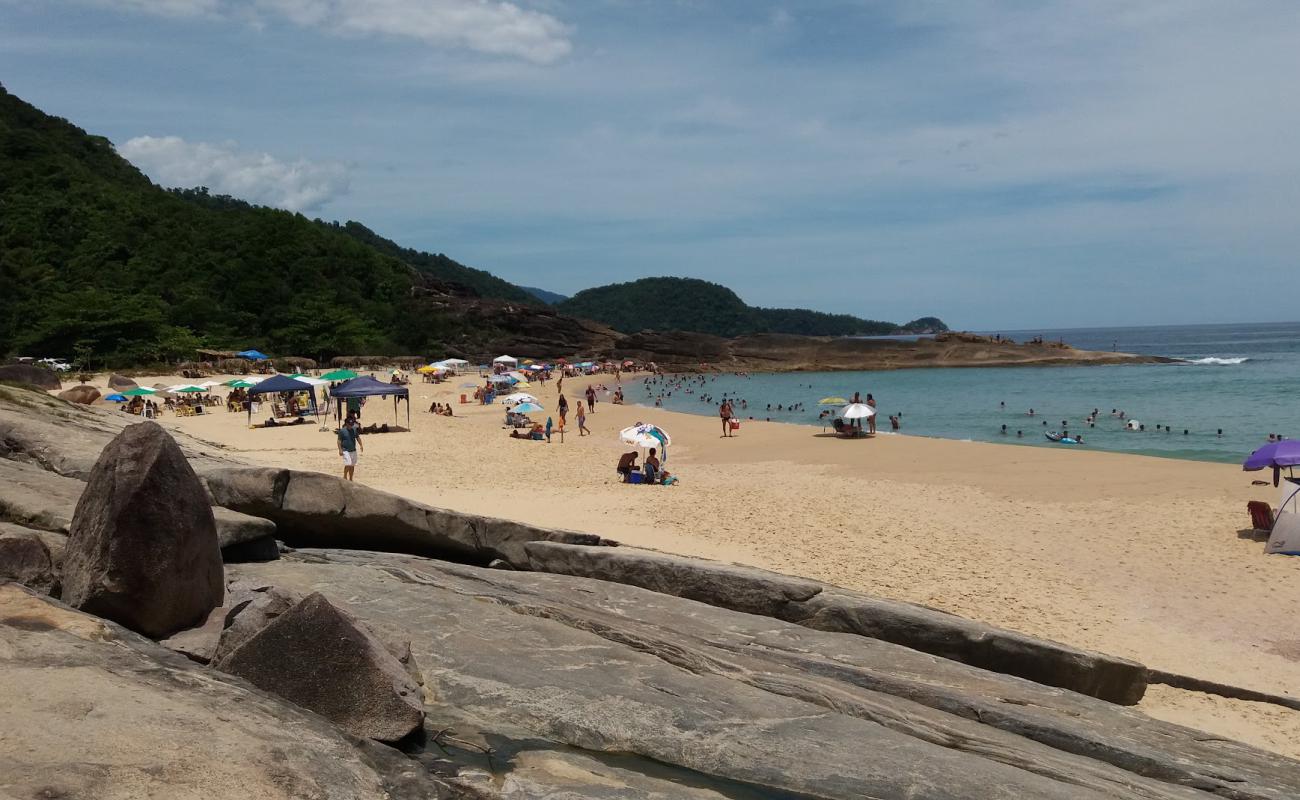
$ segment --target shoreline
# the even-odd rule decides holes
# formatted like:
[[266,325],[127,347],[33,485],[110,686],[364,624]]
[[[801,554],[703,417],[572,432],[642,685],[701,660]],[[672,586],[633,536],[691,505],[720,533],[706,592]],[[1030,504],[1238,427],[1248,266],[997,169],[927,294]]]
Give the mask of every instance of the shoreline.
[[[1300,620],[1257,610],[1300,606],[1300,559],[1263,555],[1263,544],[1244,536],[1246,500],[1276,501],[1276,489],[1250,486],[1250,476],[1227,464],[1098,451],[1069,451],[899,434],[850,441],[819,436],[814,425],[744,420],[736,438],[723,439],[717,420],[686,412],[601,401],[586,421],[594,436],[579,437],[572,417],[563,443],[512,441],[502,427],[502,406],[454,405],[454,418],[426,414],[430,401],[455,401],[467,376],[439,384],[412,383],[412,433],[367,436],[357,480],[432,505],[585,532],[652,549],[757,566],[927,606],[1085,648],[1135,659],[1153,668],[1282,695],[1300,686]],[[1156,686],[1138,710],[1292,755],[1300,755],[1300,711]],[[333,437],[311,425],[249,431],[242,416],[218,410],[215,414],[163,420],[253,463],[339,473]],[[617,483],[613,465],[623,450],[616,431],[639,421],[661,423],[674,438],[665,466],[682,479],[675,487],[635,487]],[[571,403],[587,383],[614,385],[608,376],[564,380]],[[392,404],[377,404],[362,422],[392,422]],[[551,410],[557,391],[550,383],[529,389]]]

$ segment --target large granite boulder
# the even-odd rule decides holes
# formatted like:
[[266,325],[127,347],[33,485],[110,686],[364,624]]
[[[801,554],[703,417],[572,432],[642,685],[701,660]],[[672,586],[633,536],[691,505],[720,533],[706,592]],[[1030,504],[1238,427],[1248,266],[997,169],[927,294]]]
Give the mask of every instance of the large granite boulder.
[[54,558],[39,532],[0,522],[0,582],[10,581],[18,583],[44,594],[53,594],[58,587],[59,580]]
[[771,616],[821,630],[850,633],[891,642],[967,664],[1068,689],[1122,704],[1139,703],[1147,686],[1147,670],[1141,664],[996,627],[923,606],[869,596],[759,569],[626,547],[589,547],[542,541],[525,544],[532,570],[619,582],[738,611]]
[[[742,613],[618,583],[534,572],[494,570],[393,554],[303,550],[275,562],[232,566],[236,578],[271,583],[282,589],[322,593],[383,637],[409,639],[426,683],[427,730],[454,727],[459,738],[496,749],[496,768],[486,786],[529,786],[525,796],[694,797],[706,791],[717,797],[920,798],[1101,798],[1281,800],[1300,796],[1300,763],[1241,744],[1150,718],[1138,711],[1084,695],[989,671],[872,638],[821,631],[768,617]],[[467,747],[449,756],[462,765],[482,762],[482,755]],[[593,760],[607,765],[601,774],[588,771]],[[426,757],[447,758],[431,746]]]
[[585,544],[599,544],[600,536],[542,528],[521,523],[440,509],[323,473],[263,467],[226,467],[205,470],[201,473],[214,504],[274,521],[278,537],[294,547],[330,547],[407,553],[485,565],[498,557],[518,567],[528,564],[525,543],[540,540]]
[[33,364],[7,364],[0,366],[0,381],[37,387],[44,390],[58,390],[62,389],[59,374],[45,367]]
[[147,422],[129,426],[103,450],[78,503],[71,526],[63,571],[63,598],[70,606],[113,620],[153,638],[162,638],[199,623],[221,602],[224,592],[223,569],[213,515],[203,488],[176,443],[157,423]]
[[134,388],[138,388],[138,384],[133,380],[124,376],[114,373],[109,376],[107,383],[108,387],[115,390],[124,391],[129,390]]
[[233,581],[228,587],[227,607],[219,634],[219,640],[211,657],[212,661],[220,661],[280,616],[299,604],[304,597],[301,593],[284,590],[265,583],[241,581]]
[[418,800],[477,796],[453,788],[393,749],[347,736],[321,717],[236,679],[197,665],[117,625],[84,614],[11,585],[0,585],[0,788],[3,797],[126,800],[145,798],[202,798],[209,800]]
[[72,403],[83,404],[88,405],[97,401],[102,396],[100,391],[95,387],[87,385],[78,385],[63,391],[58,394],[59,399]]
[[216,663],[219,669],[247,679],[253,684],[318,713],[353,735],[383,741],[398,741],[418,729],[424,720],[420,692],[408,675],[405,667],[373,634],[349,614],[336,608],[322,595],[315,592],[271,622]]

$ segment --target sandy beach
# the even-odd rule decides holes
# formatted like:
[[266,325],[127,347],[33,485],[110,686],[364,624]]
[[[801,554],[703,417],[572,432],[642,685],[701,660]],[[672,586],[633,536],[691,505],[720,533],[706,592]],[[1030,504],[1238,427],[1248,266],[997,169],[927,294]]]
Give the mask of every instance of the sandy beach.
[[[1234,466],[1105,453],[953,441],[885,434],[866,440],[839,440],[807,426],[745,421],[734,438],[721,439],[718,419],[610,403],[604,390],[587,422],[593,435],[580,437],[571,414],[563,442],[514,441],[503,426],[503,407],[456,403],[471,375],[441,384],[412,383],[411,432],[366,436],[357,480],[438,506],[590,532],[638,546],[749,564],[930,606],[1068,643],[1140,660],[1150,667],[1293,697],[1300,678],[1300,559],[1263,555],[1263,544],[1249,536],[1246,500],[1276,501],[1277,489],[1250,485],[1257,477]],[[1139,708],[1155,716],[1300,758],[1300,711],[1153,686]],[[313,425],[250,430],[243,417],[217,409],[210,415],[161,419],[252,462],[337,473],[341,468],[333,435]],[[666,467],[682,479],[674,488],[619,484],[613,466],[624,450],[616,432],[638,421],[656,421],[673,435]],[[371,401],[362,422],[394,422],[393,404]],[[530,389],[550,411],[558,394],[553,382]],[[574,404],[588,380],[565,379],[564,392]],[[434,400],[454,403],[454,418],[426,413]],[[178,382],[176,376],[136,377],[141,385]],[[610,375],[587,379],[614,388]]]

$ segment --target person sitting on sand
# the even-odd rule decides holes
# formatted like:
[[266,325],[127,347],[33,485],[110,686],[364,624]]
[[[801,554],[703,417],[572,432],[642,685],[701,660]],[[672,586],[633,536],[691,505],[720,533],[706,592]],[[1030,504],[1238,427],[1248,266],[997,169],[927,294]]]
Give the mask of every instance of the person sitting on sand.
[[659,481],[660,462],[656,455],[657,451],[655,448],[651,448],[643,465],[643,472],[647,483],[653,484]]
[[624,483],[629,483],[631,480],[631,473],[637,469],[636,461],[639,456],[638,451],[634,450],[623,454],[619,460],[616,469],[617,473],[622,477]]

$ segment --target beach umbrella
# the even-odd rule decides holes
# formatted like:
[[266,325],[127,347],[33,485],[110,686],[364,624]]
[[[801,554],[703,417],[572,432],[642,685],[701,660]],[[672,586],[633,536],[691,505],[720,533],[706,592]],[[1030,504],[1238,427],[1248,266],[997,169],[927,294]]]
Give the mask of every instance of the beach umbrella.
[[191,393],[202,393],[208,391],[204,388],[199,386],[183,386],[175,389],[176,392]]
[[241,379],[237,379],[226,383],[229,388],[251,388],[257,384],[254,382]]
[[248,350],[237,352],[235,355],[240,358],[259,361],[268,360],[269,356],[255,349]]
[[876,413],[874,409],[867,405],[862,403],[855,403],[845,406],[840,415],[845,419],[864,419],[873,417]]
[[533,402],[524,402],[515,406],[513,410],[516,413],[528,413],[539,412],[544,410],[540,404]]
[[110,402],[120,403],[127,402],[127,398],[123,394],[117,393],[107,395],[104,399]]
[[825,397],[818,401],[818,405],[844,405],[850,402],[846,399],[841,397]]
[[1255,471],[1269,468],[1273,469],[1274,486],[1279,485],[1281,468],[1287,468],[1290,474],[1294,466],[1300,465],[1300,440],[1288,439],[1268,443],[1252,452],[1243,464],[1243,471]]
[[417,368],[416,372],[423,374],[427,374],[432,373],[438,371],[439,368],[431,364]]
[[527,393],[519,392],[505,396],[501,398],[502,402],[509,404],[520,403],[538,403],[537,397]]
[[340,369],[321,375],[322,379],[329,381],[343,381],[352,379],[358,377],[359,374],[349,369]]
[[122,393],[123,396],[127,397],[148,396],[152,396],[156,394],[157,390],[141,387],[136,387]]
[[635,425],[621,430],[619,435],[621,441],[634,446],[644,448],[656,448],[665,447],[672,442],[667,432],[657,425],[645,423],[638,423]]
[[509,383],[513,383],[516,381],[508,376],[504,375],[494,375],[487,378],[489,382],[497,384]]

